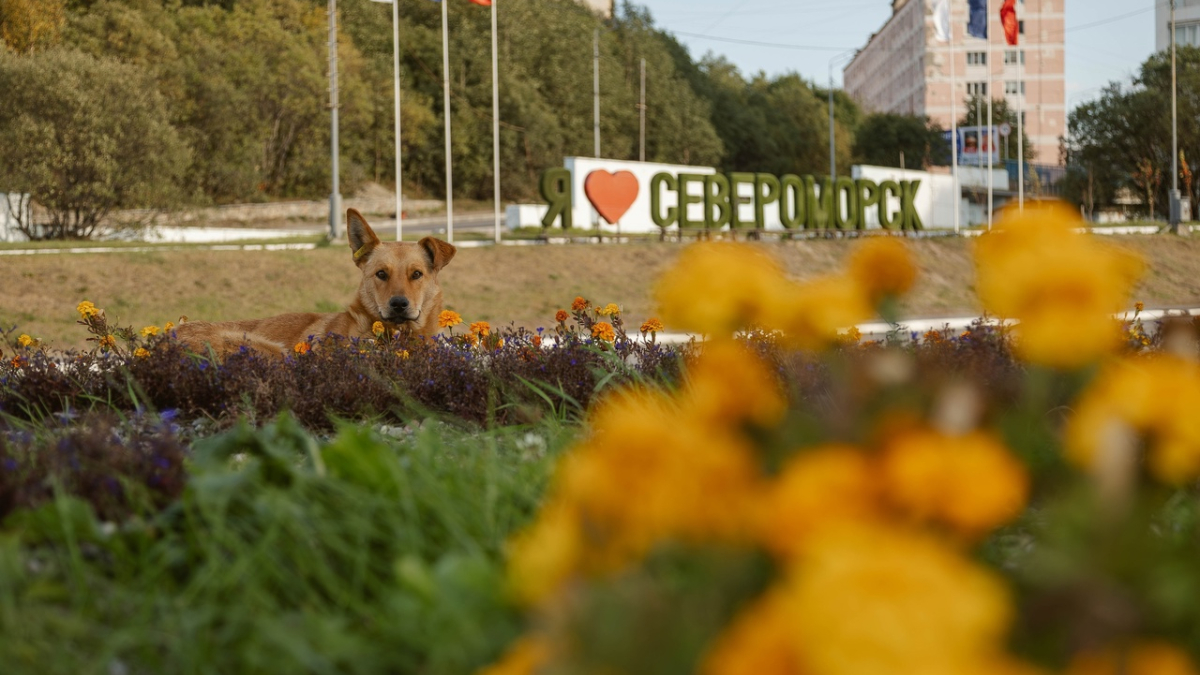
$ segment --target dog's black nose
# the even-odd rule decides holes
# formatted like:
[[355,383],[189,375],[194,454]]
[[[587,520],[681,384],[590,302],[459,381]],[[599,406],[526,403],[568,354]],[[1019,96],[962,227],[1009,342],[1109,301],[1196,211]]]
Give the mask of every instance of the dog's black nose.
[[406,312],[410,305],[409,300],[405,297],[401,296],[397,296],[389,299],[389,305],[394,313]]

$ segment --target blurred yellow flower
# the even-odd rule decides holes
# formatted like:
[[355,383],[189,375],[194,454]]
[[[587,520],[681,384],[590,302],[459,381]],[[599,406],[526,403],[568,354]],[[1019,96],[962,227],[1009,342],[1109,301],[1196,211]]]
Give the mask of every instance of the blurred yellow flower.
[[596,308],[596,313],[603,316],[611,316],[619,314],[620,312],[619,306],[613,303],[608,303],[604,308]]
[[640,332],[645,333],[656,333],[664,330],[664,325],[658,318],[652,317],[643,322],[640,328]]
[[311,349],[309,343],[305,342],[300,342],[293,346],[294,353],[302,355],[309,353]]
[[1132,287],[1144,268],[1140,258],[1074,230],[1083,224],[1078,213],[1058,201],[1027,204],[1023,214],[1013,209],[1007,210],[991,233],[981,237],[975,249],[978,295],[985,309],[999,317],[1019,320],[1016,348],[1020,356],[1030,362],[1054,367],[1075,368],[1090,363],[1112,350],[1120,340],[1119,328],[1111,316],[1123,309]]
[[699,670],[700,675],[805,675],[807,671],[802,667],[796,647],[799,639],[791,623],[791,615],[784,594],[773,588],[742,610],[716,639],[706,655]]
[[[1104,462],[1101,458],[1105,452],[1120,451],[1122,428],[1145,435],[1147,441],[1149,470],[1159,481],[1179,485],[1200,476],[1200,415],[1195,414],[1200,407],[1200,368],[1193,362],[1170,356],[1157,356],[1111,363],[1102,370],[1081,397],[1065,430],[1065,453],[1069,460],[1082,467],[1094,469]],[[1137,447],[1129,447],[1126,452],[1135,452]]]
[[507,581],[510,592],[519,603],[531,606],[541,604],[558,590],[567,579],[579,572],[586,555],[578,514],[563,502],[552,499],[549,503],[543,505],[533,524],[510,539],[506,547],[508,560]]
[[837,342],[839,330],[847,329],[871,317],[873,313],[868,297],[853,279],[843,276],[824,276],[797,284],[792,284],[781,294],[776,295],[777,300],[771,308],[764,323],[769,328],[782,330],[782,342],[792,347],[810,350],[822,349]]
[[146,337],[158,335],[160,330],[158,326],[150,325],[152,326],[147,326],[140,330],[140,334],[142,337]]
[[377,321],[372,324],[371,330],[373,334],[377,337],[383,337],[386,333],[386,329],[382,322]]
[[150,352],[144,348],[139,347],[134,351],[133,356],[137,358],[145,358],[149,356]]
[[792,566],[786,594],[801,657],[807,672],[835,675],[859,675],[891,673],[919,673],[923,675],[945,675],[980,672],[976,666],[1000,653],[1012,612],[1005,587],[1000,580],[931,536],[902,532],[893,527],[845,525],[816,530],[803,558]]
[[475,333],[469,332],[463,336],[466,343],[470,346],[476,346],[479,342],[479,336]]
[[1179,648],[1164,642],[1143,642],[1124,649],[1113,648],[1080,654],[1073,659],[1066,670],[1065,675],[1196,675],[1200,672],[1186,652]]
[[876,519],[881,514],[873,468],[867,455],[853,446],[831,445],[799,452],[785,464],[778,477],[765,488],[756,506],[754,531],[759,541],[775,555],[786,558],[792,557],[802,551],[814,529],[844,522],[856,522]]
[[84,320],[98,315],[100,311],[92,302],[85,300],[77,304],[77,311]]
[[655,297],[663,320],[682,330],[707,334],[722,335],[764,324],[768,307],[772,305],[772,299],[787,290],[788,281],[778,263],[761,249],[749,244],[726,242],[705,242],[690,246],[682,252],[676,264],[661,276],[655,288]]
[[460,315],[456,312],[449,310],[444,310],[439,314],[438,321],[439,328],[444,328],[456,326],[462,323],[463,321]]
[[29,347],[34,341],[29,335],[25,334],[21,334],[17,339],[18,346],[23,347]]
[[162,329],[166,332],[170,332],[175,326],[176,325],[172,322],[168,321],[168,323],[167,321]]
[[507,652],[496,663],[476,671],[476,675],[534,675],[549,659],[551,655],[550,645],[543,638],[528,635],[521,638],[511,645]]
[[395,352],[395,355],[401,359],[407,359],[411,356],[407,350],[400,350]]
[[102,337],[98,340],[98,345],[105,350],[115,348],[116,344],[115,335],[109,334]]
[[848,262],[848,273],[866,293],[873,303],[877,303],[885,297],[902,295],[912,287],[916,279],[918,271],[909,248],[901,239],[894,237],[870,237],[858,244],[851,253]]
[[577,296],[573,301],[571,306],[572,310],[576,311],[580,311],[586,309],[590,303],[586,299],[581,296]]
[[949,435],[931,430],[912,430],[901,434],[887,444],[881,460],[881,478],[884,492],[890,503],[904,513],[915,518],[940,522],[969,537],[980,536],[1018,516],[1024,508],[1029,490],[1029,478],[1024,467],[999,440],[989,433],[978,431],[960,435]]
[[487,337],[490,333],[490,324],[485,321],[478,321],[470,324],[469,328],[469,332],[482,337]]
[[1139,313],[1143,311],[1144,311],[1144,303],[1140,301],[1139,301],[1135,303],[1135,311]]
[[559,309],[555,315],[555,320],[560,323],[565,322],[569,318],[569,314],[564,310]]
[[611,343],[615,338],[615,334],[613,326],[607,322],[598,322],[592,325],[591,331],[593,338]]
[[778,422],[784,414],[786,403],[783,396],[782,385],[772,374],[762,359],[738,343],[727,340],[707,342],[698,356],[688,363],[686,385],[681,400],[684,408],[696,424],[718,424],[734,428],[751,421],[760,426],[768,426]]

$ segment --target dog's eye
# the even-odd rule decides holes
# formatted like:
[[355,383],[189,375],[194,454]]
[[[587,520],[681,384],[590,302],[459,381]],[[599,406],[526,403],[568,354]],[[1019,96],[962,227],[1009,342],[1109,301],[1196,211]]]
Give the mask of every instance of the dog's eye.
[[379,280],[386,281],[388,278],[388,273],[384,270],[379,270],[375,275]]
[[418,271],[415,271],[411,274],[410,279],[415,281],[423,276],[423,274],[420,270],[416,270]]

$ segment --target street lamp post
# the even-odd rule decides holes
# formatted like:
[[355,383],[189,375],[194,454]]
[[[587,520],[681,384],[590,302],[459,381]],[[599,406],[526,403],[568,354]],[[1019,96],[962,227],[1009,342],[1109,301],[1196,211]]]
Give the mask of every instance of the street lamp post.
[[1182,216],[1181,194],[1179,189],[1177,111],[1176,41],[1176,18],[1175,14],[1176,0],[1171,0],[1170,9],[1171,83],[1172,148],[1172,188],[1170,192],[1169,225],[1171,234],[1178,234]]
[[332,190],[330,198],[329,233],[331,239],[339,239],[341,232],[341,199],[339,183],[338,97],[337,70],[336,4],[336,0],[328,0],[329,29],[329,66],[331,122],[331,158]]
[[836,63],[857,53],[856,48],[836,55],[830,59],[829,64],[828,102],[829,124],[829,145],[830,179],[829,189],[833,191],[837,176],[835,138],[834,91],[833,71]]

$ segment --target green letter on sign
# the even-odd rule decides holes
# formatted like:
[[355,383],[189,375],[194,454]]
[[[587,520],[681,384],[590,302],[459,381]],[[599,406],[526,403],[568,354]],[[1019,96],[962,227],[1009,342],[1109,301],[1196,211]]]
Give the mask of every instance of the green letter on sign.
[[901,200],[901,207],[903,215],[903,229],[910,230],[923,230],[923,225],[918,212],[915,206],[915,197],[921,181],[919,180],[901,182],[902,191]]
[[753,224],[740,219],[740,205],[750,203],[750,198],[740,195],[739,186],[744,184],[753,185],[755,181],[755,174],[739,172],[728,173],[730,217],[727,222],[731,224],[731,229],[738,229]]
[[572,212],[571,175],[570,171],[564,168],[552,168],[544,171],[541,176],[539,187],[540,192],[549,207],[547,213],[542,220],[543,227],[549,227],[561,216],[563,229],[570,229],[572,225]]
[[705,177],[705,192],[704,197],[705,219],[705,227],[709,229],[720,229],[731,222],[731,211],[733,207],[731,201],[731,185],[723,174],[713,174]]
[[[853,179],[839,176],[832,194],[833,200],[832,208],[836,227],[841,230],[848,230],[856,227],[858,202],[857,188]],[[842,208],[842,194],[846,194],[846,208]]]
[[804,180],[795,174],[788,174],[782,177],[779,200],[780,220],[784,228],[795,229],[805,227],[807,207],[807,200]]
[[866,229],[866,213],[868,208],[879,203],[881,194],[879,189],[875,182],[867,179],[858,179],[856,183],[859,196],[859,207],[857,213],[857,228],[861,230]]
[[[759,229],[766,229],[765,206],[770,203],[780,201],[781,189],[780,180],[775,176],[759,172],[755,177],[755,194],[754,198],[755,226]],[[781,224],[785,218],[781,210],[780,215]]]
[[651,213],[653,222],[659,227],[665,229],[677,223],[679,217],[677,207],[670,207],[664,216],[661,212],[662,208],[662,191],[664,187],[670,190],[677,190],[679,184],[672,175],[667,173],[657,173],[651,178],[650,187]]
[[903,225],[903,210],[889,213],[889,195],[899,199],[901,195],[900,185],[894,180],[885,180],[879,186],[878,213],[881,228],[888,230],[894,230],[901,229]]
[[706,187],[705,176],[699,174],[681,173],[678,177],[678,221],[681,228],[697,228],[705,225],[705,220],[697,221],[691,220],[688,216],[689,212],[688,205],[702,203],[706,197],[700,194],[694,195],[689,193],[688,186],[692,184],[699,184]]

